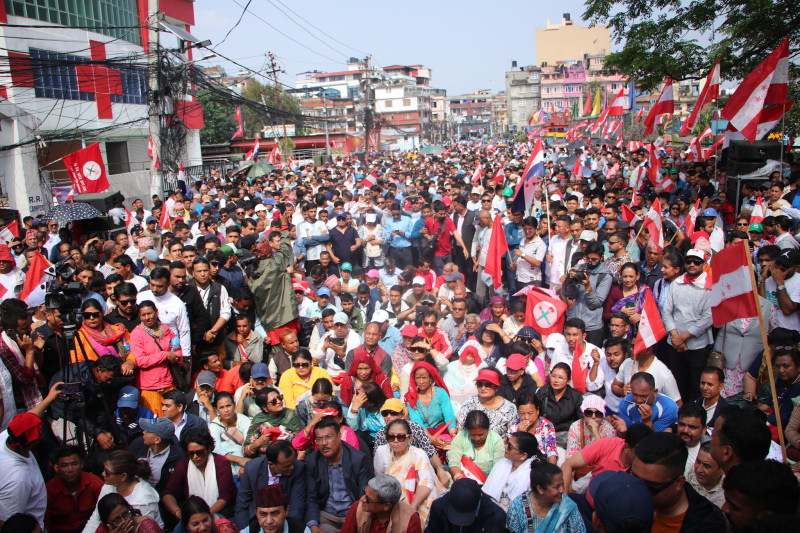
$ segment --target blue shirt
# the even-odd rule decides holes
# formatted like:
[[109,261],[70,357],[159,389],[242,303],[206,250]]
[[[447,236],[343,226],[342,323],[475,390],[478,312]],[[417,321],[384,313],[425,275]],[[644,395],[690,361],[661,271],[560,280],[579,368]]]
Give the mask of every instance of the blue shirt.
[[384,267],[379,270],[379,277],[382,284],[388,289],[395,285],[397,285],[399,280],[399,276],[402,271],[395,267],[392,273],[388,273]]
[[389,325],[383,338],[378,341],[378,345],[388,354],[391,355],[396,347],[402,340],[400,332],[396,327]]
[[[411,247],[410,237],[413,229],[413,224],[410,217],[406,216],[401,216],[399,221],[395,221],[393,217],[389,217],[385,222],[385,230],[390,247],[399,248]],[[393,230],[399,230],[405,234],[391,236]]]
[[[652,407],[653,414],[651,419],[654,431],[661,432],[678,422],[678,407],[674,400],[662,394],[658,394],[656,402]],[[633,395],[629,394],[620,402],[619,416],[625,423],[627,427],[642,422],[641,415],[637,405],[633,401]]]

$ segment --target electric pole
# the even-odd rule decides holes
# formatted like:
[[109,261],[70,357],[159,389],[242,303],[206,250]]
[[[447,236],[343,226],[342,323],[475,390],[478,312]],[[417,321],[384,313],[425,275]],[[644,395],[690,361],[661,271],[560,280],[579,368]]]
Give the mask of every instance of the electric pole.
[[330,144],[329,133],[328,114],[327,110],[326,99],[324,89],[320,89],[320,94],[322,98],[325,119],[324,123],[325,127],[326,151],[327,156],[330,158],[331,156]]
[[365,59],[365,68],[366,72],[365,77],[365,86],[364,95],[365,99],[364,124],[365,129],[364,138],[364,150],[365,158],[369,158],[370,136],[373,124],[373,104],[371,80],[371,56],[367,56]]
[[160,159],[161,144],[160,139],[160,114],[162,103],[159,84],[160,53],[158,32],[156,28],[158,20],[158,0],[148,0],[147,37],[147,46],[149,69],[149,87],[150,91],[149,114],[149,134],[152,147],[152,155],[150,163],[151,183],[151,194],[157,194],[163,198],[164,184],[160,176],[160,172],[156,165],[156,161]]
[[[271,51],[268,55],[270,62],[270,72],[273,76],[274,83],[276,96],[278,107],[281,112],[283,111],[282,104],[281,92],[278,81],[277,76],[277,72],[285,72],[281,69],[277,68],[276,57]],[[288,137],[286,126],[286,118],[282,116],[281,118],[283,125],[283,130],[284,138]]]

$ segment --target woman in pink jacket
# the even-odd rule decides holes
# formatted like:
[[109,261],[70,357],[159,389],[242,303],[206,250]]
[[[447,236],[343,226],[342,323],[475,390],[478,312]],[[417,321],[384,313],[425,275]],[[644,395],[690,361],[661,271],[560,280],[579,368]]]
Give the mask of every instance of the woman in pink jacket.
[[132,356],[135,360],[137,371],[135,378],[136,387],[141,390],[140,399],[140,404],[152,411],[156,417],[161,417],[162,394],[175,388],[169,364],[180,364],[182,360],[182,354],[179,342],[170,342],[178,338],[172,330],[160,322],[157,309],[155,303],[149,300],[145,300],[139,304],[139,316],[141,323],[132,331],[130,343]]

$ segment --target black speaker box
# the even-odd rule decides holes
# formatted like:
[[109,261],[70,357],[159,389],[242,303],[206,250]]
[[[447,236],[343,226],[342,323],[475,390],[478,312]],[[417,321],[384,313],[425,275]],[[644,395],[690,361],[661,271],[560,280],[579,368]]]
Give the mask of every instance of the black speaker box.
[[782,151],[782,147],[780,141],[756,141],[752,144],[745,140],[734,140],[730,142],[728,157],[740,161],[766,161],[767,159],[780,160]]
[[118,192],[112,193],[81,194],[75,196],[75,201],[87,203],[91,205],[106,215],[109,210],[115,207],[123,207],[124,196]]

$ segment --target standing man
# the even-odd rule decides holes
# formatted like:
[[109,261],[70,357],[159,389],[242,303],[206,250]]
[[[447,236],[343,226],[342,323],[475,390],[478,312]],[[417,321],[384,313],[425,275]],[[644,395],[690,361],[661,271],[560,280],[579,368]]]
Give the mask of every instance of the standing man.
[[389,247],[389,257],[394,260],[398,268],[402,270],[413,262],[410,237],[413,229],[413,224],[409,216],[404,216],[400,204],[396,202],[390,206],[390,212],[391,216],[385,223],[385,230]]
[[[542,267],[547,251],[547,246],[537,233],[537,229],[538,223],[534,217],[526,217],[523,222],[523,226],[524,238],[520,243],[518,248],[514,250],[513,255],[516,274],[516,290],[532,285],[537,286],[542,286]],[[517,291],[508,291],[512,294]]]
[[568,266],[566,262],[567,248],[570,238],[569,225],[571,220],[568,215],[561,215],[556,218],[555,225],[555,234],[549,240],[549,250],[546,256],[546,260],[549,270],[550,288],[554,290],[558,291],[566,280],[566,274],[568,270]]
[[169,291],[178,297],[185,305],[191,333],[192,353],[194,357],[193,364],[197,369],[199,361],[199,352],[196,348],[198,344],[202,343],[207,332],[211,330],[212,325],[210,316],[196,287],[187,284],[187,270],[185,264],[181,261],[172,261],[169,268],[170,276],[170,282]]
[[[456,232],[460,235],[465,245],[465,250],[471,250],[472,244],[476,229],[475,216],[475,211],[469,209],[467,198],[463,195],[459,195],[454,199],[452,204],[454,211],[452,219],[456,228]],[[466,284],[470,289],[474,291],[476,286],[476,278],[473,269],[473,265],[471,257],[464,257],[460,245],[456,245],[457,252],[453,258],[460,272],[464,274],[466,279]]]
[[223,339],[227,324],[231,317],[232,313],[230,298],[226,288],[217,281],[212,281],[210,275],[210,264],[208,260],[202,257],[194,260],[192,264],[193,279],[190,283],[194,286],[199,293],[202,304],[209,315],[211,325],[209,329],[203,333],[203,345],[210,348],[220,357],[224,358],[224,353]]
[[465,259],[469,259],[469,250],[461,236],[456,231],[456,227],[452,220],[447,217],[447,207],[442,201],[438,200],[433,204],[434,216],[426,220],[423,227],[424,231],[423,236],[430,242],[434,242],[433,264],[437,274],[441,274],[445,263],[452,262],[452,257],[451,236],[453,236],[458,244],[461,248],[462,255]]
[[303,214],[305,220],[297,225],[297,239],[301,241],[306,246],[305,261],[305,268],[308,273],[313,267],[319,264],[320,255],[324,249],[324,243],[329,242],[329,236],[326,224],[316,219],[317,209],[313,203],[308,203]]
[[511,213],[511,222],[504,226],[504,232],[508,247],[508,253],[505,257],[506,267],[505,271],[508,283],[508,290],[511,295],[515,294],[518,290],[518,275],[517,266],[514,261],[518,257],[516,254],[525,235],[524,230],[523,221],[524,213],[520,211],[516,211]]

